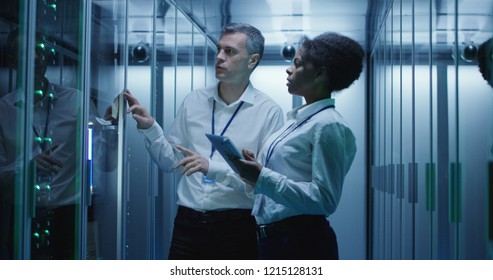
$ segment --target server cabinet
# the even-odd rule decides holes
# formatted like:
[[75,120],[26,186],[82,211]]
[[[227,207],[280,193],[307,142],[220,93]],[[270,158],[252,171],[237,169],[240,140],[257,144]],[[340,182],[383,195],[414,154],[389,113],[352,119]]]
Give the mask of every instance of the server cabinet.
[[[378,26],[372,49],[371,112],[373,170],[377,170],[390,163],[391,168],[383,167],[385,173],[373,172],[373,189],[378,193],[373,196],[373,209],[380,209],[372,214],[374,233],[372,255],[376,258],[389,258],[386,247],[392,246],[392,258],[401,259],[483,259],[491,257],[488,252],[489,241],[488,228],[491,218],[487,214],[491,202],[487,200],[491,141],[491,135],[482,136],[481,127],[487,127],[487,131],[491,131],[493,115],[491,87],[483,80],[478,70],[476,53],[478,45],[491,37],[491,3],[484,3],[481,7],[473,5],[471,1],[439,1],[404,0],[390,2],[384,7],[382,21]],[[397,189],[390,199],[400,206],[389,209],[384,206],[387,202],[382,199],[382,187],[388,182],[395,187],[383,187],[385,191]],[[392,48],[391,61],[380,59],[383,48]],[[392,226],[392,239],[376,237],[389,235],[385,229]],[[392,154],[391,160],[379,160],[385,152]],[[386,65],[395,70],[386,72],[379,70]],[[389,215],[394,217],[390,221],[382,218]],[[390,85],[383,90],[382,83],[388,84],[390,79]],[[386,129],[393,130],[389,137]],[[381,39],[390,36],[397,39]],[[382,114],[382,108],[389,111]]]
[[85,10],[85,1],[11,1],[3,4],[0,21],[4,46],[2,54],[2,78],[3,82],[1,104],[2,108],[0,166],[2,192],[1,249],[3,259],[79,259],[85,257],[85,245],[83,235],[86,231],[87,204],[89,197],[89,180],[87,175],[91,168],[88,153],[89,120],[95,109],[90,100],[86,82],[87,53],[85,48],[87,21]]

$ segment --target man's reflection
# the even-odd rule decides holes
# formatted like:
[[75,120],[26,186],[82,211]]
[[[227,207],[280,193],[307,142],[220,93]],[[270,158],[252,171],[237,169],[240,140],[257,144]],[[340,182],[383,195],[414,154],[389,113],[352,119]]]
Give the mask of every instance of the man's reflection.
[[[51,83],[45,75],[49,64],[53,61],[54,52],[44,34],[38,33],[36,35],[33,113],[32,130],[34,139],[28,139],[27,143],[22,142],[18,132],[25,107],[27,95],[24,88],[19,88],[7,94],[0,99],[0,171],[1,201],[0,259],[11,259],[13,255],[13,242],[14,234],[20,237],[21,233],[13,231],[13,220],[14,190],[19,172],[25,165],[22,152],[26,145],[32,146],[32,164],[35,175],[32,182],[27,182],[26,186],[35,188],[35,201],[36,209],[35,216],[32,220],[31,259],[75,259],[76,230],[78,223],[78,207],[80,195],[80,174],[75,173],[84,161],[80,154],[82,143],[81,131],[86,128],[81,119],[82,94],[75,89]],[[15,71],[20,63],[18,50],[26,36],[19,36],[19,32],[15,30],[9,34],[7,41],[7,57],[10,68]],[[97,112],[92,103],[90,112]]]

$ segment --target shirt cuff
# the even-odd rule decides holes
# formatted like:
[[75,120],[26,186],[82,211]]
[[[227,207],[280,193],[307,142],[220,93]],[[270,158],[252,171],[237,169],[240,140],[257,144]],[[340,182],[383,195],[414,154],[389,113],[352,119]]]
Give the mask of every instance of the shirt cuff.
[[253,187],[247,184],[230,168],[228,164],[215,161],[211,161],[209,158],[209,169],[206,177],[213,179],[218,182],[230,188],[245,192],[247,195],[253,193]]
[[151,127],[146,129],[138,129],[138,131],[144,135],[148,141],[152,142],[163,136],[164,133],[162,129],[156,121],[154,121]]
[[207,177],[211,178],[217,181],[225,180],[224,179],[224,175],[226,172],[227,168],[226,164],[219,163],[219,162],[208,159],[209,161],[209,169],[207,175]]
[[263,167],[261,170],[259,177],[253,191],[254,191],[254,194],[264,194],[268,195],[270,193],[274,192],[279,180],[278,179],[279,174],[269,169],[270,168]]

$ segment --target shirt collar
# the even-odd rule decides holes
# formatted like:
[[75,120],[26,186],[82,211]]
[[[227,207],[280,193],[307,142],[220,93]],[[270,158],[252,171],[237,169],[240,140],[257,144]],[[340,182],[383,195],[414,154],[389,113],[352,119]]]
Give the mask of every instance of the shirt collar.
[[[17,90],[16,93],[14,103],[15,106],[20,106],[25,103],[25,101],[26,95],[22,93],[24,92],[21,90]],[[48,93],[54,94],[53,95],[53,101],[55,101],[58,99],[57,92],[56,88],[54,84],[49,83],[48,88]],[[48,98],[47,94],[42,100]]]
[[299,122],[302,121],[311,115],[325,107],[331,105],[335,106],[335,99],[331,98],[327,98],[318,101],[311,104],[305,104],[294,109],[287,113],[287,119],[290,120],[295,120],[295,122]]
[[[255,94],[255,90],[251,82],[250,82],[245,90],[238,100],[230,104],[229,106],[233,106],[238,103],[242,101],[249,104],[253,104],[254,102]],[[219,87],[219,83],[217,83],[214,90],[212,95],[207,98],[211,101],[213,99],[222,104],[225,104],[223,100],[219,97],[218,93]]]

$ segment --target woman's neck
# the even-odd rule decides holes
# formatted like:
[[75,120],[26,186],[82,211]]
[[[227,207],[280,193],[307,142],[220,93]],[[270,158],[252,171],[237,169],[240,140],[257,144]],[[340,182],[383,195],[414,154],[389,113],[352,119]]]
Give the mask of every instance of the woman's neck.
[[307,104],[311,104],[324,99],[331,98],[331,93],[327,94],[319,95],[310,95],[304,96],[305,102]]

